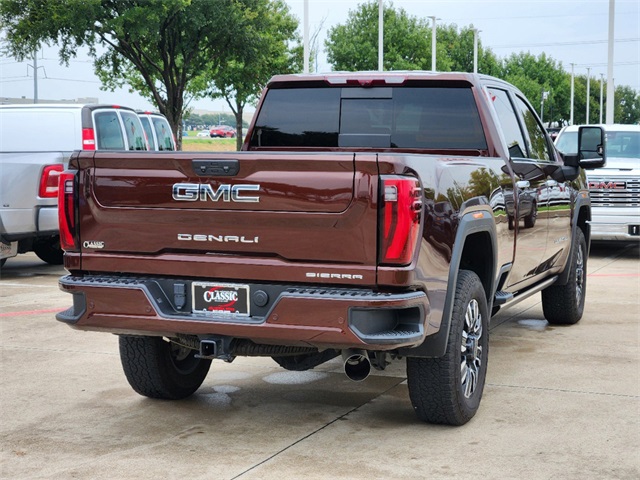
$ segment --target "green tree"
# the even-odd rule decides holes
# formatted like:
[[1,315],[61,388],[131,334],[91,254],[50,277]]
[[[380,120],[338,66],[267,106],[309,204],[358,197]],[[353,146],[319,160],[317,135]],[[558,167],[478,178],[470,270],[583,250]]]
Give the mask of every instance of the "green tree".
[[194,81],[203,71],[215,71],[229,54],[240,55],[256,28],[251,28],[263,14],[269,0],[158,0],[107,1],[94,0],[72,1],[4,0],[0,4],[0,21],[6,33],[8,53],[21,60],[43,44],[59,44],[60,62],[68,62],[80,47],[87,47],[95,61],[95,68],[105,88],[110,89],[124,85],[150,99],[167,118],[180,146],[182,118],[189,95],[196,93]]
[[[350,10],[345,24],[337,25],[329,29],[325,44],[328,60],[335,70],[353,71],[364,70],[378,70],[378,1],[371,1],[360,5],[354,10]],[[430,69],[431,57],[431,32],[426,20],[416,18],[408,15],[404,9],[394,9],[392,3],[384,4],[383,14],[384,38],[383,42],[384,58],[383,65],[385,70],[415,70]]]
[[208,85],[208,92],[214,98],[223,98],[234,113],[237,133],[237,149],[241,149],[243,136],[243,113],[247,104],[256,102],[260,93],[270,78],[277,73],[292,73],[302,70],[302,47],[299,41],[294,45],[298,23],[295,17],[290,14],[288,6],[281,0],[276,0],[268,3],[261,14],[250,27],[249,41],[245,45],[241,54],[231,54],[226,56],[222,65],[213,76],[206,72],[204,80],[213,79]]
[[543,92],[550,92],[544,102],[544,123],[556,122],[560,124],[569,120],[569,108],[570,86],[567,74],[563,69],[562,65],[543,53],[537,57],[529,53],[521,53],[510,56],[503,61],[502,72],[499,76],[520,89],[540,114],[541,110]]
[[[345,23],[331,28],[325,43],[328,60],[335,70],[355,71],[360,70],[378,70],[378,4],[375,0],[359,5],[356,10],[351,10]],[[404,9],[394,9],[392,2],[384,5],[383,15],[384,29],[384,53],[383,66],[385,70],[432,70],[431,51],[432,29],[430,20],[409,16]],[[459,31],[456,25],[437,24],[436,53],[437,71],[473,72],[473,27],[466,27]],[[501,70],[500,62],[490,49],[484,49],[479,40],[478,51],[478,72],[496,76]]]
[[[630,124],[636,124],[640,123],[640,93],[627,86],[618,86],[615,90],[615,96],[614,119],[615,123]],[[605,117],[603,114],[603,121]]]
[[[443,55],[439,55],[437,59],[437,70],[442,71],[473,72],[473,55],[474,41],[473,26],[464,27],[459,30],[455,24],[437,26],[437,39],[436,43],[442,45],[444,50]],[[489,49],[485,49],[482,45],[481,39],[478,39],[478,73],[497,76],[501,73],[501,64],[493,52]]]

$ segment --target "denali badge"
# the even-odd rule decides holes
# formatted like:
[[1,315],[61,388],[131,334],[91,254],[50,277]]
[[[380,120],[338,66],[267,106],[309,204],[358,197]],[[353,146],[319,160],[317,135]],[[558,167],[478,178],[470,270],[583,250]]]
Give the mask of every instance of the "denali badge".
[[241,184],[237,185],[221,184],[215,191],[211,185],[207,184],[177,183],[173,185],[172,194],[173,199],[179,201],[207,201],[207,199],[215,202],[221,199],[224,202],[234,202],[259,203],[259,197],[255,196],[250,196],[242,192],[254,192],[260,190],[260,185]]
[[181,241],[212,242],[225,243],[242,243],[253,244],[259,242],[259,237],[247,238],[244,236],[237,236],[229,235],[225,236],[221,235],[189,234],[179,234],[177,235],[177,239]]

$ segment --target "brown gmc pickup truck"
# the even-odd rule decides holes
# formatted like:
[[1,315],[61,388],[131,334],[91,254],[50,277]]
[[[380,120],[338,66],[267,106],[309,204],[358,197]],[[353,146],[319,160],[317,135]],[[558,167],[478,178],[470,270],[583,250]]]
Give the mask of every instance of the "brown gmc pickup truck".
[[581,142],[578,156],[560,156],[529,103],[516,88],[498,79],[468,74],[412,72],[274,76],[262,96],[241,152],[226,153],[81,151],[74,154],[60,180],[60,226],[65,265],[70,274],[60,279],[60,288],[73,296],[73,306],[56,317],[76,329],[118,333],[123,370],[134,391],[152,398],[179,399],[193,394],[205,380],[212,358],[231,362],[236,356],[269,356],[287,370],[306,370],[342,354],[346,375],[355,380],[364,380],[372,368],[383,369],[392,361],[405,358],[410,399],[420,420],[461,426],[478,410],[487,372],[489,318],[499,310],[541,291],[544,316],[552,324],[573,324],[581,319],[585,300],[591,207],[582,169],[603,166],[603,134],[597,131],[599,143]]

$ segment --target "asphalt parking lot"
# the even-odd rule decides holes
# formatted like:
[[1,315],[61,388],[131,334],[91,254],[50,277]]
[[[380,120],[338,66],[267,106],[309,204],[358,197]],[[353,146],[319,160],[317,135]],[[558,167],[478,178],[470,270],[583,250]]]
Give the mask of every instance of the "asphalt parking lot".
[[239,358],[231,364],[215,361],[201,389],[191,399],[175,402],[155,401],[137,395],[128,385],[120,365],[116,336],[76,331],[54,320],[54,313],[70,306],[71,298],[58,290],[57,279],[65,270],[43,263],[30,253],[9,260],[0,273],[1,378],[1,473],[3,479],[161,479],[429,479],[639,479],[640,475],[640,251],[637,245],[595,246],[589,259],[586,314],[578,325],[552,328],[543,318],[539,294],[492,319],[488,375],[482,405],[474,420],[460,428],[419,424],[410,406],[403,361],[356,384],[344,377],[338,359],[306,372],[286,372],[270,359]]

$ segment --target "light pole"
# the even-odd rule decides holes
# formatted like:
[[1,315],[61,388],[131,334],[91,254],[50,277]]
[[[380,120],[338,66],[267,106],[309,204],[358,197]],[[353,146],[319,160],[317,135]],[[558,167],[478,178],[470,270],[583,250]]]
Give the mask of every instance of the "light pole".
[[570,98],[570,117],[569,124],[573,126],[574,120],[574,68],[575,64],[571,62],[571,77]]
[[432,19],[432,46],[431,44],[432,50],[432,66],[431,70],[432,72],[436,72],[436,20],[441,20],[435,16],[428,16],[430,17],[427,17]]
[[474,40],[473,61],[473,73],[477,73],[478,71],[478,33],[482,32],[479,30],[474,27],[472,30],[474,34]]
[[589,121],[590,113],[590,67],[587,67],[587,80],[586,101],[586,119],[585,124],[587,125],[591,122]]
[[599,123],[602,124],[603,118],[603,92],[604,78],[604,74],[601,73],[600,92],[600,106]]
[[613,76],[614,46],[614,28],[615,6],[615,0],[609,0],[609,14],[608,37],[608,55],[607,78],[607,92],[606,115],[606,124],[614,124],[614,96],[615,94]]
[[39,103],[38,90],[38,71],[41,67],[45,72],[45,79],[46,77],[46,71],[43,66],[38,67],[38,62],[37,55],[38,51],[35,48],[33,56],[33,65],[27,64],[27,66],[32,68],[34,72],[34,86],[33,84],[34,92],[34,99],[33,103],[35,104]]
[[303,73],[309,73],[309,14],[309,0],[304,0],[304,14],[303,37],[303,54],[304,58],[303,63]]
[[543,121],[544,115],[544,102],[548,97],[549,93],[550,92],[542,90],[541,109],[541,117],[540,119],[542,124],[544,125],[544,119]]
[[384,36],[383,19],[383,0],[379,0],[378,5],[379,6],[378,13],[378,22],[379,26],[378,31],[378,70],[383,72],[383,40]]

